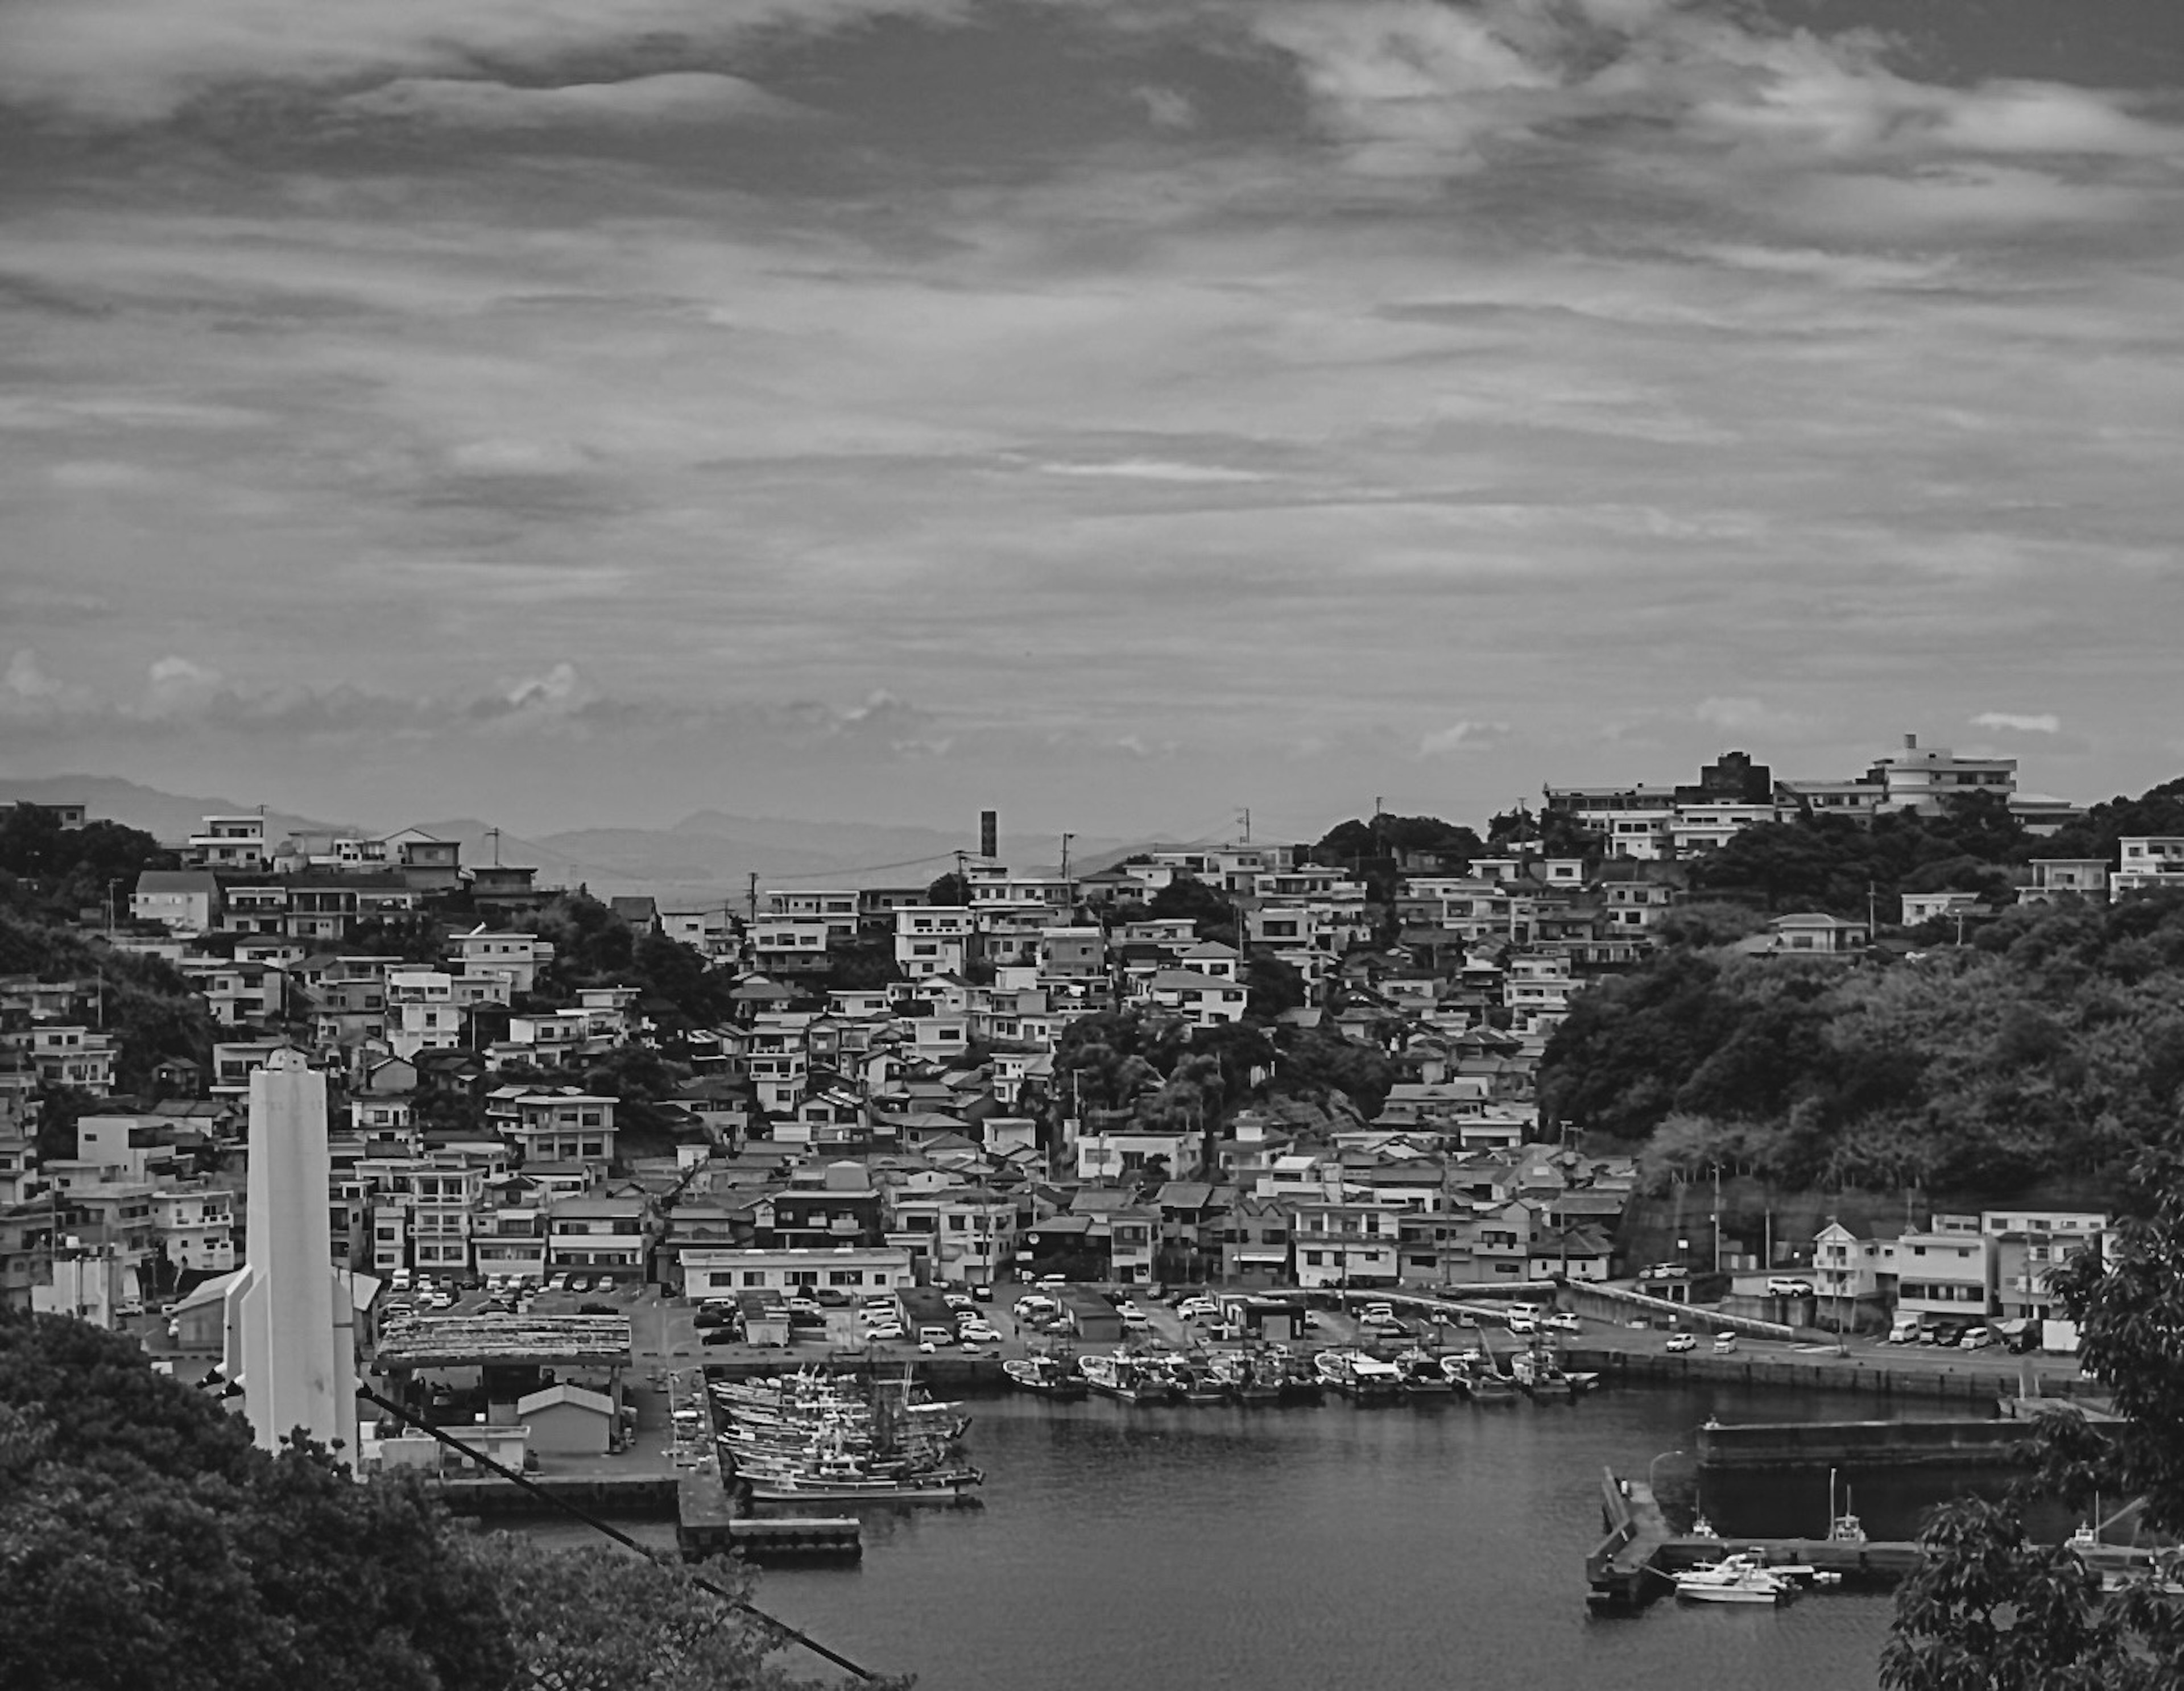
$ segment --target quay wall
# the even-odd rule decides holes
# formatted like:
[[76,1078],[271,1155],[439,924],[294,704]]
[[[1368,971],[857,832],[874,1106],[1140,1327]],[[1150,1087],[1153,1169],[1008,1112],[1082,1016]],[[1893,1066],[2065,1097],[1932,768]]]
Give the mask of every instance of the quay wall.
[[[1717,1355],[1705,1350],[1674,1354],[1572,1345],[1563,1351],[1567,1367],[1600,1372],[1604,1385],[1722,1383],[1809,1392],[1864,1392],[1886,1397],[1910,1397],[1992,1405],[2002,1395],[2016,1392],[2018,1376],[1999,1376],[1992,1370],[1887,1365],[1825,1357]],[[2088,1390],[2075,1370],[2031,1370],[2031,1389],[2036,1396],[2063,1397]]]
[[[672,1476],[526,1476],[543,1492],[592,1512],[625,1517],[675,1519],[678,1484]],[[560,1513],[552,1503],[498,1476],[442,1480],[437,1493],[453,1513],[471,1516],[550,1515]]]

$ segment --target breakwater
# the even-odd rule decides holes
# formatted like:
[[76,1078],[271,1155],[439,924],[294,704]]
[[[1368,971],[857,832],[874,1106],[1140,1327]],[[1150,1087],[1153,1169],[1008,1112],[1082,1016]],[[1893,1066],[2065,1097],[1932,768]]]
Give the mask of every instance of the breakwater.
[[1791,1468],[1987,1467],[2009,1464],[2022,1456],[2021,1448],[2037,1430],[2035,1421],[1997,1418],[1943,1417],[1911,1420],[1869,1420],[1791,1423],[1702,1424],[1696,1437],[1701,1468],[1780,1471]]

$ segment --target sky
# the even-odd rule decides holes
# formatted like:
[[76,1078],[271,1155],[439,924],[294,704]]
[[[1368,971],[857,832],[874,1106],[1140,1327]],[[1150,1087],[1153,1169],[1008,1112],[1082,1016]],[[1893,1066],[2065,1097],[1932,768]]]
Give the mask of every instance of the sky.
[[1855,775],[1901,739],[2018,756],[2025,787],[2092,801],[2184,771],[2178,536],[2184,413],[2184,6],[2162,0],[0,0],[0,774],[107,773],[348,821],[474,814],[521,829],[667,823],[694,810],[894,822],[1217,836],[1248,806],[1260,837],[1306,837],[1373,806],[1475,821],[1554,784],[1672,781],[1732,746],[1794,778]]

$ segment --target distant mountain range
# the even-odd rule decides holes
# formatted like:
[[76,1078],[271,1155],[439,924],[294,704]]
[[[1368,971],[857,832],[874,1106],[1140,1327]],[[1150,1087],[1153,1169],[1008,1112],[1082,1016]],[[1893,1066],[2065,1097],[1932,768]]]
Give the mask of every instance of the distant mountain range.
[[[465,864],[502,863],[536,868],[540,885],[587,885],[596,894],[649,894],[666,902],[716,901],[740,905],[754,873],[763,888],[800,881],[854,888],[888,885],[922,885],[952,868],[958,851],[976,852],[976,836],[914,826],[734,816],[706,809],[665,829],[586,829],[532,836],[494,833],[490,823],[471,817],[418,823],[425,833],[461,841]],[[0,780],[0,801],[82,802],[94,817],[109,817],[173,842],[198,832],[206,814],[254,810],[222,798],[174,795],[114,777],[68,776]],[[1057,868],[1059,838],[1004,834],[999,842],[1002,858],[1021,872],[1034,873]],[[1143,847],[1143,842],[1084,836],[1072,844],[1072,866],[1080,872],[1103,866]],[[270,809],[265,812],[269,839],[337,825]]]

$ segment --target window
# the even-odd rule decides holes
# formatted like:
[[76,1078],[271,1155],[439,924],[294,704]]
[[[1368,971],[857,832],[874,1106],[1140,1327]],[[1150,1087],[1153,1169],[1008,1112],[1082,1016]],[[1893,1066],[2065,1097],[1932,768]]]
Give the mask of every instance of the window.
[[760,1270],[746,1270],[742,1273],[742,1284],[746,1287],[764,1287],[767,1283],[766,1271]]

